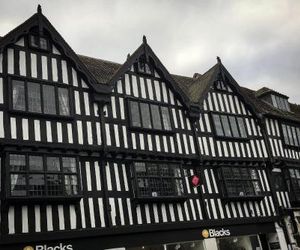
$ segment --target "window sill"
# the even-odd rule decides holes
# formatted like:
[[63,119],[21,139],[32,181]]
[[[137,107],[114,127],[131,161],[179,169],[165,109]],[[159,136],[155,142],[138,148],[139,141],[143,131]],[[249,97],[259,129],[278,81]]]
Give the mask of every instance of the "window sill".
[[132,127],[132,125],[129,129],[130,131],[135,132],[143,132],[155,134],[172,135],[173,135],[176,133],[172,130],[174,129],[168,130],[164,130],[154,129],[138,127]]
[[233,142],[231,141],[246,142],[251,140],[248,138],[243,138],[231,137],[219,136],[215,135],[215,139],[218,140],[229,141]]
[[74,120],[74,117],[71,115],[68,116],[58,115],[47,114],[39,113],[24,111],[12,110],[13,109],[9,110],[10,115],[11,114],[31,117],[51,119],[60,120],[67,120],[71,121]]
[[83,196],[81,195],[77,195],[75,196],[57,196],[49,197],[51,196],[32,197],[18,197],[10,196],[6,198],[6,200],[8,203],[12,203],[31,204],[48,204],[61,203],[65,204],[70,203],[78,203]]
[[239,201],[259,201],[263,199],[264,199],[265,196],[264,195],[261,195],[257,196],[230,196],[222,197],[222,200],[226,201],[224,202]]
[[172,202],[185,202],[187,200],[187,196],[166,196],[162,197],[137,197],[133,198],[134,201],[138,203],[155,203]]
[[[300,146],[298,146],[290,145],[285,143],[283,144],[285,148],[289,149],[298,150],[300,149]],[[281,140],[284,141],[284,138]]]

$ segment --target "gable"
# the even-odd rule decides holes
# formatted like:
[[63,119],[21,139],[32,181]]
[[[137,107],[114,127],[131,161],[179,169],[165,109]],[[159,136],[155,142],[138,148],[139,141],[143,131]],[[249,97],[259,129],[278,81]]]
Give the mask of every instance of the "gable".
[[[88,86],[93,88],[97,93],[101,93],[104,91],[103,88],[97,81],[94,77],[87,69],[85,65],[79,59],[75,53],[51,24],[46,17],[42,15],[40,7],[39,6],[38,12],[31,17],[22,24],[10,32],[0,40],[0,52],[3,52],[9,46],[14,45],[22,47],[24,44],[26,47],[26,36],[32,33],[40,36],[47,37],[51,42],[51,54],[62,55],[70,61],[74,65],[72,65],[81,75],[81,76],[85,81]],[[65,67],[64,61],[61,66]],[[23,61],[23,54],[21,54],[21,58]],[[25,34],[25,39],[22,38]]]
[[131,72],[141,74],[147,76],[149,72],[141,72],[139,69],[140,62],[147,64],[148,70],[150,69],[152,73],[152,77],[157,78],[163,79],[163,80],[172,91],[175,96],[180,100],[181,104],[187,108],[188,108],[190,104],[190,100],[183,91],[178,85],[178,84],[160,61],[153,51],[147,43],[145,36],[143,39],[143,43],[132,55],[128,57],[126,62],[117,70],[108,83],[112,89],[116,88],[116,85],[122,76],[123,77],[126,72]]

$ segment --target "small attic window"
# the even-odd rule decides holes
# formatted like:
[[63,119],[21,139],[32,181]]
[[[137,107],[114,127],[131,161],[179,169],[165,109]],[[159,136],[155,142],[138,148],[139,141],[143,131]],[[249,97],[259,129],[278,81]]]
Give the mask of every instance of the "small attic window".
[[217,82],[216,80],[214,84],[215,88],[216,89],[223,91],[227,91],[227,89],[223,81],[222,80],[218,80]]
[[30,37],[29,41],[30,47],[39,49],[44,50],[48,50],[49,46],[48,45],[48,40],[46,38],[34,35],[30,35]]
[[290,111],[290,107],[288,101],[288,99],[274,94],[271,94],[271,97],[272,105],[277,108],[285,111]]
[[142,59],[140,59],[137,64],[137,68],[138,72],[150,75],[154,74],[153,73],[151,69],[151,68],[148,63],[144,62],[146,61]]

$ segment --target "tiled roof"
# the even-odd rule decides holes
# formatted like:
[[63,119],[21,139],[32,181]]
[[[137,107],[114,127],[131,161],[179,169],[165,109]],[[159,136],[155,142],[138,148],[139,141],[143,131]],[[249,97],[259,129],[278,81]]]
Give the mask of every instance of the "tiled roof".
[[91,73],[92,73],[99,83],[106,84],[113,76],[122,65],[122,64],[117,63],[100,59],[98,59],[81,55],[78,55],[79,58],[85,65]]
[[[198,74],[196,78],[172,74],[173,79],[177,82],[178,86],[184,91],[191,101],[195,103],[199,103],[199,101],[210,86],[214,78],[219,71],[218,63],[202,75]],[[300,122],[300,106],[295,104],[291,104],[291,112],[281,110],[276,108],[262,100],[258,98],[260,96],[269,92],[277,92],[273,90],[266,87],[264,87],[256,91],[247,88],[241,87],[242,93],[249,97],[256,109],[262,113],[266,114],[270,114],[276,116],[295,121]],[[78,55],[80,59],[86,66],[94,76],[100,83],[107,84],[108,82],[114,75],[122,65],[118,63],[113,62],[94,58],[81,55]]]
[[240,88],[242,89],[243,93],[249,97],[257,109],[258,110],[263,114],[268,114],[286,119],[287,119],[295,121],[300,122],[300,106],[295,104],[290,104],[291,110],[291,112],[282,110],[278,108],[276,108],[270,104],[262,100],[257,97],[257,91],[252,90],[244,87]]

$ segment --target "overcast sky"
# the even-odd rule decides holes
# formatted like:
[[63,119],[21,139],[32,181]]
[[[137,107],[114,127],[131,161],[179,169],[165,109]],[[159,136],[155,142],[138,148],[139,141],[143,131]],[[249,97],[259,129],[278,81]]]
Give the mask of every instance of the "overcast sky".
[[171,73],[191,76],[196,72],[203,73],[216,63],[216,56],[220,56],[223,63],[238,83],[249,88],[256,89],[266,86],[289,96],[291,102],[300,102],[300,1],[270,0],[231,1],[227,0],[175,0],[171,1],[155,0],[131,0],[67,0],[63,1],[55,0],[48,1],[22,0],[0,0],[0,32],[2,36],[34,14],[38,2],[42,5],[43,13],[77,53],[121,63],[125,61],[127,54],[132,52],[142,43],[142,35],[145,34],[150,45],[166,67]]

